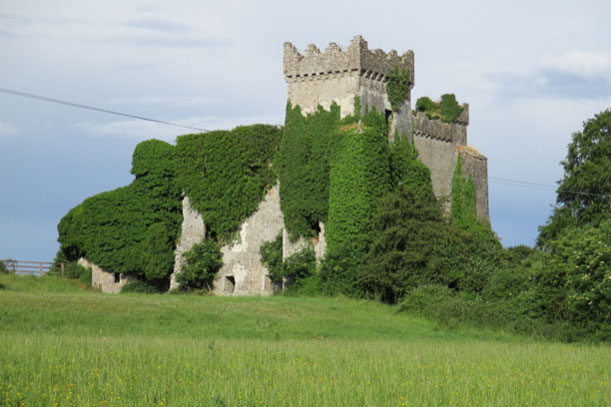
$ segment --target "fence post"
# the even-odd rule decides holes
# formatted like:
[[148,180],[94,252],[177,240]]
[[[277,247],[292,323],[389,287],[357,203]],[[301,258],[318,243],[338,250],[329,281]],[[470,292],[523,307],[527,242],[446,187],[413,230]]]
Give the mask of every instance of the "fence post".
[[64,275],[64,270],[65,268],[64,263],[62,263],[60,264],[61,268],[61,276],[63,279]]
[[13,273],[16,274],[16,261],[13,260],[12,263]]
[[41,278],[43,275],[43,267],[42,263],[39,263],[39,268],[40,272],[39,274]]

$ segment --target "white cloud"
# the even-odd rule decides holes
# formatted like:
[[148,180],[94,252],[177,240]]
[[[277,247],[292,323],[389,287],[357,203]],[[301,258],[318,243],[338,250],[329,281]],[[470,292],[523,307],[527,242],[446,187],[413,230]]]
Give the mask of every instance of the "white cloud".
[[595,52],[573,51],[564,54],[560,56],[547,56],[541,59],[543,68],[568,74],[576,75],[587,78],[591,78],[599,76],[609,76],[611,69],[611,55],[606,52]]
[[15,126],[5,122],[0,121],[0,137],[9,136],[11,136],[17,134],[18,130],[19,129]]

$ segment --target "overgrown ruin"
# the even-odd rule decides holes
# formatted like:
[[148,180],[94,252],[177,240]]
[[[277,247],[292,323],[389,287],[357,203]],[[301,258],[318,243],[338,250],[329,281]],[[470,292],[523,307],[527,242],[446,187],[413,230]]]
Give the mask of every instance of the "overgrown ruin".
[[[415,83],[414,53],[410,50],[401,55],[394,51],[370,50],[366,41],[360,36],[355,36],[345,50],[333,42],[323,51],[310,44],[302,54],[290,42],[284,43],[284,78],[288,84],[288,106],[299,107],[303,115],[313,114],[321,109],[328,110],[339,105],[341,119],[356,114],[362,115],[373,109],[385,115],[388,131],[388,142],[392,145],[397,137],[408,137],[418,152],[420,160],[430,169],[433,191],[437,197],[449,197],[452,190],[452,177],[458,155],[461,155],[464,175],[472,178],[475,184],[477,217],[488,223],[488,197],[487,158],[467,145],[467,127],[469,123],[469,104],[457,105],[457,115],[449,120],[443,120],[423,109],[412,108],[411,91]],[[280,232],[283,236],[282,258],[286,258],[308,245],[312,246],[318,260],[324,257],[327,245],[324,221],[316,221],[316,236],[293,239],[287,227],[280,200],[281,189],[277,184],[265,192],[264,198],[254,212],[246,218],[232,240],[222,246],[223,265],[213,282],[213,292],[218,295],[268,295],[278,291],[282,284],[272,282],[266,267],[262,264],[259,252],[262,245],[274,239]],[[174,270],[170,278],[170,288],[177,288],[176,275],[181,272],[182,254],[206,237],[207,219],[189,203],[189,197],[185,197],[183,203],[183,220],[179,238],[175,244]],[[117,292],[127,279],[115,280],[115,273],[108,272],[88,262],[96,271],[93,284],[108,292]],[[388,80],[393,71],[406,74],[405,94],[398,103],[391,103],[388,93]]]

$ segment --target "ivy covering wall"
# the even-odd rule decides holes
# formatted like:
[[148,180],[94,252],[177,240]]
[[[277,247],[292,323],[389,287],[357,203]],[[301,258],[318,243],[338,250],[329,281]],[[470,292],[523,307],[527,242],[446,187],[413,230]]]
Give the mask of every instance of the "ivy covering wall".
[[338,156],[330,171],[329,204],[329,214],[326,226],[327,251],[330,256],[341,254],[359,259],[366,249],[370,232],[370,220],[371,208],[375,199],[387,192],[390,185],[390,157],[387,126],[383,115],[374,110],[366,112],[361,122],[339,127],[334,137],[342,141]]
[[402,104],[407,98],[409,94],[410,76],[408,68],[403,70],[396,66],[388,74],[386,85],[387,96],[393,111],[399,111]]
[[58,224],[60,249],[70,261],[82,257],[86,257],[95,264],[105,269],[120,273],[128,273],[162,286],[172,270],[174,259],[173,251],[182,219],[181,204],[181,191],[176,181],[176,169],[174,159],[174,146],[156,139],[139,143],[133,154],[132,173],[136,178],[130,185],[96,195],[87,199],[69,212]]
[[472,177],[464,173],[462,166],[462,158],[460,152],[457,156],[457,160],[452,180],[451,203],[451,220],[458,228],[468,233],[474,238],[481,243],[489,243],[500,248],[500,242],[488,224],[477,219],[476,204],[476,194],[475,185]]
[[255,211],[266,191],[276,183],[276,176],[272,166],[272,161],[278,148],[282,132],[279,127],[268,125],[239,126],[231,131],[217,131],[179,136],[176,145],[176,158],[178,174],[178,184],[189,198],[193,207],[201,213],[207,228],[208,237],[227,241],[247,217]]
[[303,116],[300,106],[293,107],[289,102],[286,108],[286,121],[278,156],[274,163],[280,182],[280,202],[284,218],[285,225],[293,240],[301,236],[310,237],[317,235],[319,222],[326,222],[328,214],[330,163],[340,141],[336,129],[340,122],[340,109],[338,105],[333,103],[328,111],[319,106],[315,113]]
[[267,190],[277,182],[272,166],[272,160],[278,148],[282,132],[279,127],[267,125],[252,125],[231,130],[187,135],[178,137],[176,146],[157,140],[141,142],[134,151],[131,172],[136,177],[130,185],[90,197],[67,213],[58,225],[60,250],[71,262],[83,256],[108,271],[131,274],[161,289],[166,288],[173,270],[175,245],[179,236],[182,219],[182,199],[185,192],[191,199],[192,205],[202,214],[208,229],[208,235],[217,243],[228,240],[241,224],[257,207]]

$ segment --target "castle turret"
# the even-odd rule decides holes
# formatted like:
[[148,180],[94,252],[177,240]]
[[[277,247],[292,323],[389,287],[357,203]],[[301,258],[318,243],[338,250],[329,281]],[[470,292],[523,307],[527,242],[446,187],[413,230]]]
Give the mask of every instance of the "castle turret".
[[[422,112],[411,112],[411,90],[414,85],[414,53],[410,50],[400,56],[395,50],[386,53],[380,49],[370,50],[367,42],[360,36],[355,36],[345,50],[331,42],[323,53],[311,43],[302,54],[289,42],[284,43],[284,76],[288,86],[288,101],[294,105],[299,105],[304,114],[313,113],[319,105],[328,110],[333,101],[340,106],[342,118],[354,112],[354,98],[361,97],[361,110],[367,106],[385,113],[390,125],[389,139],[392,143],[395,132],[406,135],[413,141],[423,163],[430,169],[434,192],[439,197],[451,195],[452,177],[458,154],[462,156],[465,174],[473,177],[476,188],[478,217],[483,220],[488,220],[487,158],[467,146],[467,127],[469,123],[469,106],[465,103],[457,107],[462,109],[459,115],[447,121],[431,117]],[[386,86],[390,71],[395,68],[409,72],[407,96],[398,110],[393,111],[387,93]]]
[[[284,43],[284,74],[288,87],[288,100],[294,105],[299,105],[304,113],[313,113],[319,105],[328,110],[333,101],[340,105],[342,117],[352,114],[354,110],[354,97],[361,97],[361,107],[368,106],[382,112],[386,112],[388,118],[392,117],[391,128],[407,135],[411,135],[411,123],[409,116],[411,101],[411,89],[414,84],[414,53],[410,50],[400,56],[393,50],[387,53],[379,49],[369,50],[367,42],[360,36],[355,36],[344,51],[336,43],[331,43],[323,53],[311,43],[302,54],[289,42]],[[399,110],[391,116],[392,110],[386,91],[386,83],[389,73],[395,67],[402,71],[409,71],[409,91]],[[395,135],[393,130],[390,136]]]

